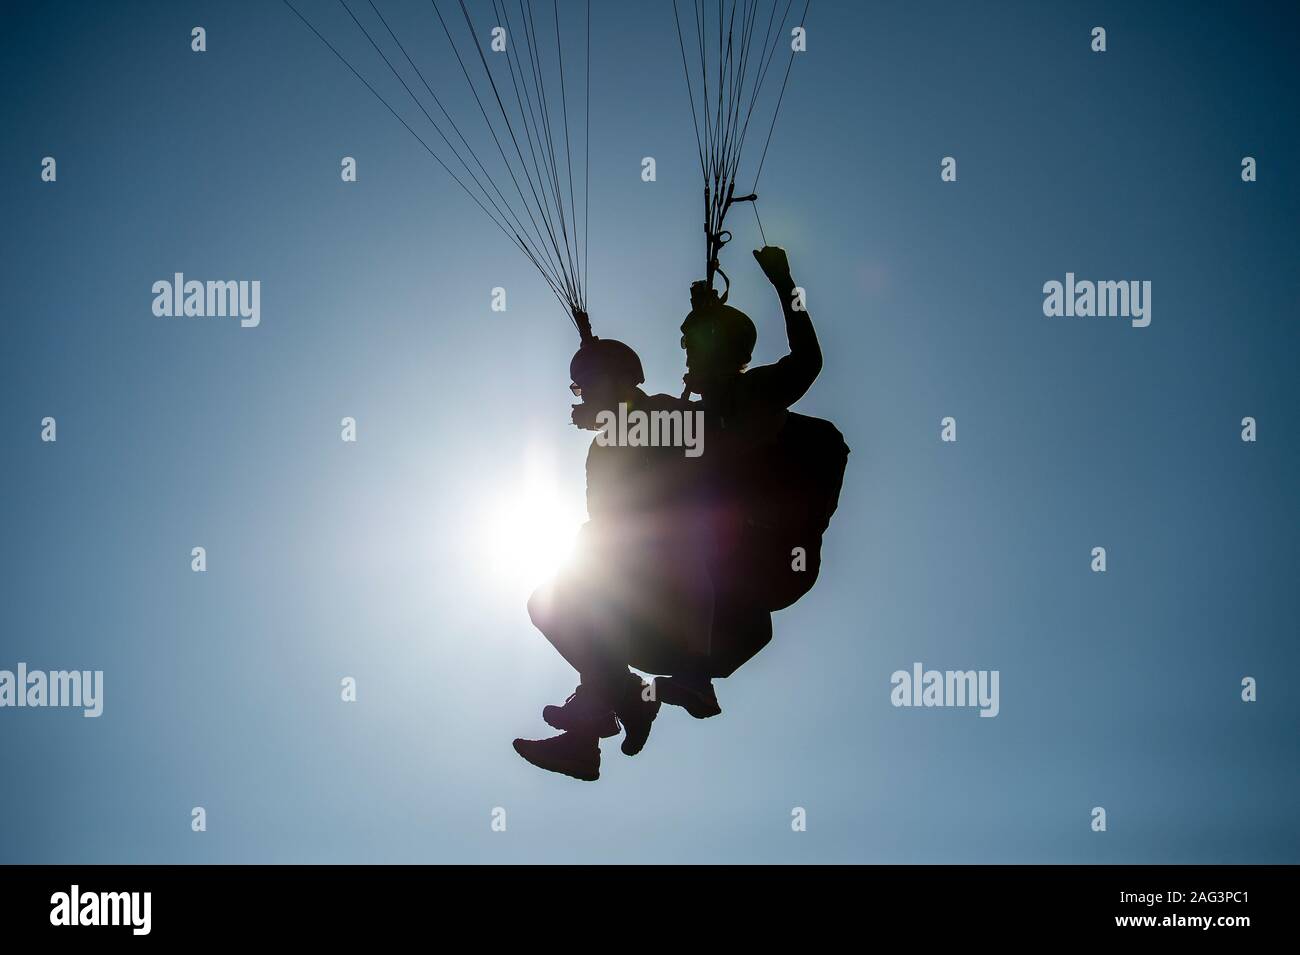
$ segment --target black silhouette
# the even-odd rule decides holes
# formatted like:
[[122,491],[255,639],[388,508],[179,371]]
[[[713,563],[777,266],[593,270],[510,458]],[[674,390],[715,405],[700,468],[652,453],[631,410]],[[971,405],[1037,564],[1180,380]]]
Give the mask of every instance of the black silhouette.
[[701,282],[692,288],[693,309],[681,327],[687,359],[686,392],[701,395],[710,449],[699,492],[710,527],[709,569],[714,588],[715,614],[708,659],[690,661],[691,667],[659,683],[661,700],[685,706],[693,716],[704,717],[720,712],[707,678],[728,676],[771,640],[770,612],[787,607],[812,588],[820,569],[821,538],[836,507],[849,449],[831,423],[788,412],[788,407],[804,395],[822,369],[821,350],[808,312],[797,302],[785,252],[774,246],[753,253],[781,299],[790,353],[772,365],[745,370],[757,337],[752,321]]
[[[687,363],[687,393],[699,393],[701,401],[644,393],[641,363],[628,345],[591,338],[582,314],[577,321],[588,337],[570,364],[574,390],[584,400],[572,410],[574,423],[593,429],[598,412],[626,404],[629,408],[704,411],[705,454],[693,461],[676,448],[603,446],[593,440],[587,463],[589,521],[580,538],[580,558],[553,583],[533,594],[528,609],[534,623],[579,673],[581,683],[563,706],[546,706],[543,720],[564,733],[546,740],[515,740],[515,749],[534,765],[587,780],[599,777],[599,740],[624,731],[623,752],[632,756],[643,748],[661,703],[677,704],[699,719],[721,713],[711,679],[730,675],[772,639],[771,612],[791,604],[810,589],[820,568],[820,541],[836,505],[848,452],[838,431],[827,422],[790,413],[787,406],[804,395],[821,369],[822,357],[810,317],[798,306],[784,251],[769,246],[754,254],[781,297],[791,352],[773,365],[746,370],[756,338],[753,322],[700,283],[693,289],[694,306],[682,327]],[[650,688],[628,668],[661,675]]]
[[[581,529],[575,561],[553,582],[537,590],[527,606],[533,622],[579,674],[581,683],[564,705],[543,710],[545,722],[565,733],[545,741],[516,740],[515,747],[531,763],[583,779],[596,779],[599,763],[598,738],[616,735],[621,724],[626,734],[621,749],[632,756],[643,747],[660,704],[639,677],[630,672],[629,663],[650,673],[691,651],[705,653],[712,616],[712,592],[704,556],[704,529],[694,518],[689,461],[678,447],[603,446],[593,438],[587,458],[587,502],[590,521]],[[639,386],[645,381],[638,356],[624,343],[591,337],[585,315],[576,315],[585,340],[569,366],[574,391],[583,399],[573,409],[573,421],[578,427],[596,430],[596,414],[626,405],[629,410],[680,410],[686,403],[667,395],[647,395]]]

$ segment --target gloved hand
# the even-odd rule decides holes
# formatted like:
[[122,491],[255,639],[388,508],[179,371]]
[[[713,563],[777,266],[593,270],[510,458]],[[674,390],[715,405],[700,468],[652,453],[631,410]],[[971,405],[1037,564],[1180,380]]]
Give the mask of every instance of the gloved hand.
[[773,286],[783,292],[793,288],[794,283],[790,271],[787,255],[784,249],[774,246],[766,246],[759,250],[753,250],[754,257]]

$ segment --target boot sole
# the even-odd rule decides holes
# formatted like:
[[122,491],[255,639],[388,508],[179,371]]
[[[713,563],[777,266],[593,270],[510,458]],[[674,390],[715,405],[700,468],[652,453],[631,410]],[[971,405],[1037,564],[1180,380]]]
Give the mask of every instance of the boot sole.
[[581,781],[597,781],[599,777],[598,765],[594,770],[589,764],[570,760],[555,760],[548,764],[537,762],[520,747],[520,740],[516,740],[512,745],[516,752],[528,763],[540,769],[568,776]]
[[657,692],[661,702],[684,709],[692,717],[698,719],[705,719],[720,715],[722,711],[720,705],[715,703],[709,704],[701,700],[697,695],[677,688],[675,684],[668,682],[656,681]]

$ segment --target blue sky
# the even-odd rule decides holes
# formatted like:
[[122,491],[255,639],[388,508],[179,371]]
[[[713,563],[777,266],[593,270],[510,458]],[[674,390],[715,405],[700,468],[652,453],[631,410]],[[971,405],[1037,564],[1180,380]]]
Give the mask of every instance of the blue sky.
[[[7,4],[2,18],[4,259],[5,301],[1,667],[103,669],[105,713],[2,709],[4,862],[466,861],[1297,862],[1296,435],[1297,278],[1295,11],[1178,4],[840,4],[816,0],[763,173],[759,207],[768,239],[786,247],[828,357],[822,376],[798,409],[836,422],[854,451],[816,589],[777,618],[774,643],[719,688],[724,716],[703,723],[666,711],[637,759],[607,746],[599,784],[542,775],[511,752],[512,737],[543,732],[539,709],[571,691],[574,675],[527,622],[524,543],[493,535],[500,513],[531,494],[546,503],[545,533],[579,519],[586,438],[568,424],[567,362],[577,338],[536,273],[383,108],[280,3]],[[593,20],[590,306],[597,333],[633,344],[655,390],[677,391],[683,366],[677,329],[703,265],[699,175],[670,4],[598,5]],[[150,286],[174,274],[261,281],[262,324],[155,318]],[[938,669],[999,669],[1001,713],[891,707],[889,675],[917,661]],[[1042,285],[1066,275],[1153,282],[1152,324],[1043,316]],[[727,260],[737,303],[759,326],[758,362],[784,353],[780,311],[748,253],[759,241],[752,213],[738,209]],[[436,71],[448,67],[446,40],[422,4],[381,3]],[[300,3],[347,38],[335,6]],[[340,182],[340,157],[357,157],[359,181]],[[41,157],[57,157],[58,182],[40,182]],[[338,440],[343,415],[359,422],[355,445]],[[1089,572],[1092,547],[1107,547],[1107,573]],[[339,702],[341,677],[357,679],[357,703]],[[194,545],[207,547],[209,571],[189,571]],[[207,28],[208,52],[190,52],[192,26]],[[1241,157],[1257,157],[1258,182],[1241,182]],[[941,157],[957,158],[958,181],[940,182]],[[208,832],[190,831],[191,807],[207,808]],[[38,440],[44,416],[58,419],[58,442]],[[1239,700],[1245,675],[1258,679],[1258,703]],[[1092,807],[1107,808],[1108,832],[1089,830]],[[1240,441],[1242,417],[1257,418],[1259,441]],[[958,441],[939,441],[942,417],[957,419]],[[808,831],[791,832],[791,808],[807,809]],[[1088,48],[1095,25],[1107,28],[1107,52]],[[496,286],[509,290],[506,313],[488,308]],[[640,180],[642,157],[656,157],[657,182]],[[492,808],[507,809],[507,832],[490,831]]]

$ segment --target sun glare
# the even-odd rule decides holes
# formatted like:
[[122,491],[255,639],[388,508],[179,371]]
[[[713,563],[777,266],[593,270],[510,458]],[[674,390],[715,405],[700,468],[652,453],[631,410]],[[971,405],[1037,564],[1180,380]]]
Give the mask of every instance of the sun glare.
[[496,581],[513,590],[529,591],[554,575],[572,554],[578,530],[585,518],[585,508],[580,495],[562,487],[553,467],[534,455],[525,464],[517,479],[504,484],[492,500],[483,524],[489,571]]

